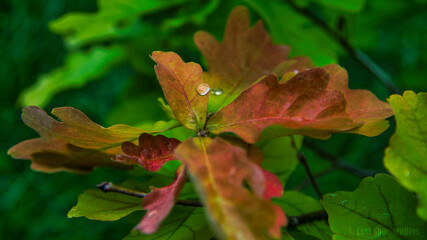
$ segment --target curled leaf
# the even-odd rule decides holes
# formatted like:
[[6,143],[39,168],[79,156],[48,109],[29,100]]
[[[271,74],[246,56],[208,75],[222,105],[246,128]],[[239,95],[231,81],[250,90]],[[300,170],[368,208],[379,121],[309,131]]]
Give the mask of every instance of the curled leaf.
[[45,111],[35,106],[30,106],[23,109],[22,118],[25,124],[37,131],[41,137],[24,141],[16,145],[9,150],[8,154],[17,159],[27,159],[32,161],[32,168],[36,170],[47,172],[53,172],[63,170],[81,172],[89,172],[95,167],[111,167],[128,168],[129,166],[110,160],[117,154],[121,153],[120,146],[123,142],[136,140],[141,133],[146,132],[156,133],[161,132],[176,126],[176,122],[172,121],[168,124],[161,126],[161,128],[148,131],[125,125],[115,125],[109,128],[105,128],[93,122],[85,115],[80,111],[71,107],[63,107],[53,109],[52,113],[63,121],[58,121],[47,115]]
[[170,52],[163,52],[157,51],[152,53],[152,58],[157,64],[155,68],[158,80],[162,87],[165,97],[177,120],[184,126],[190,129],[198,131],[202,129],[205,121],[208,101],[208,95],[204,94],[200,94],[196,91],[199,85],[203,84],[202,71],[200,65],[191,62],[187,63],[183,62],[181,58],[176,53]]
[[155,136],[145,133],[144,133],[139,136],[139,144],[138,146],[130,142],[124,142],[121,147],[123,154],[118,154],[114,160],[120,162],[132,164],[140,164],[144,168],[149,171],[157,171],[167,162],[175,159],[173,152],[176,147],[181,142],[174,138],[168,138],[164,136],[160,135]]
[[169,214],[178,198],[179,194],[183,187],[186,181],[186,174],[183,166],[180,166],[177,170],[175,178],[172,184],[165,187],[159,188],[152,188],[152,192],[147,195],[144,199],[142,203],[143,209],[148,211],[141,221],[136,227],[142,232],[147,234],[154,233],[159,227],[162,222]]

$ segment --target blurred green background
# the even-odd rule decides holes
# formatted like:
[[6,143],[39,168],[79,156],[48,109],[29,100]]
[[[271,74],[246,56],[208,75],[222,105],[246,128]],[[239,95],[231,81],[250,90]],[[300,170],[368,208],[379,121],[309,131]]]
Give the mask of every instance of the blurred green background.
[[[399,90],[427,91],[426,55],[427,51],[427,0],[297,0],[293,1],[265,0],[101,0],[97,1],[72,0],[1,0],[0,5],[0,110],[1,117],[0,142],[0,239],[119,239],[125,236],[139,219],[140,214],[134,214],[117,222],[100,222],[79,218],[68,219],[65,214],[76,203],[78,194],[102,181],[122,182],[130,177],[138,179],[137,175],[110,169],[98,169],[88,175],[65,173],[45,174],[30,170],[28,161],[12,160],[6,153],[9,148],[22,140],[37,137],[36,133],[21,122],[20,113],[23,106],[37,105],[50,112],[53,107],[70,106],[80,109],[94,121],[105,126],[121,123],[137,125],[167,119],[156,100],[163,95],[153,72],[154,64],[148,55],[154,50],[175,51],[186,61],[204,63],[192,40],[194,32],[201,29],[207,30],[221,40],[226,19],[232,8],[237,5],[246,5],[250,10],[252,20],[263,19],[275,42],[290,45],[292,56],[304,55],[312,58],[315,64],[321,66],[330,63],[338,63],[349,71],[351,88],[364,88],[372,91],[383,101],[392,93],[343,46],[343,42],[363,53],[387,73]],[[382,155],[394,130],[393,121],[390,129],[380,136],[373,138],[349,135],[337,135],[326,141],[309,141],[345,162],[361,168],[382,171]],[[303,150],[318,178],[322,191],[353,190],[362,178],[337,170],[330,163],[304,145]],[[287,189],[296,188],[314,196],[313,188],[302,183],[306,175],[299,165],[288,183]]]

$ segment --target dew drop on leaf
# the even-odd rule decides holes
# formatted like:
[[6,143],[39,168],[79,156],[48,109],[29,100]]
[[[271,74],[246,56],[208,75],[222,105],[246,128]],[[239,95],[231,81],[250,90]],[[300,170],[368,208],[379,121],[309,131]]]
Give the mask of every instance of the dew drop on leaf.
[[344,205],[349,201],[345,200],[341,202],[342,206],[346,206]]
[[219,88],[213,88],[211,92],[212,95],[214,95],[218,96],[222,94],[223,92],[223,90]]
[[196,90],[199,95],[203,96],[207,94],[210,90],[210,88],[209,84],[205,83],[202,83],[198,85]]

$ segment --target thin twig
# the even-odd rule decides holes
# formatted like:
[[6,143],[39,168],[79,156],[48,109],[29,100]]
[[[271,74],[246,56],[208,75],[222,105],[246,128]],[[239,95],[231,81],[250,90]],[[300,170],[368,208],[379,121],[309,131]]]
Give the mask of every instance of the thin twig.
[[348,54],[354,58],[361,64],[386,87],[389,92],[393,94],[398,93],[396,94],[402,93],[394,84],[390,77],[383,69],[364,53],[353,46],[341,35],[329,26],[325,21],[315,14],[308,9],[297,6],[293,0],[286,0],[293,9],[298,12],[302,14],[308,18],[313,22],[323,29],[326,33],[338,42],[348,53]]
[[328,218],[326,211],[322,210],[320,211],[314,212],[298,216],[289,216],[288,219],[288,224],[287,228],[294,228],[298,226],[299,225],[305,224],[313,221],[324,220]]
[[[288,224],[287,228],[294,228],[300,225],[308,223],[314,221],[322,220],[323,219],[327,219],[327,215],[325,211],[319,211],[297,216],[287,216],[288,220]],[[96,187],[105,192],[114,192],[123,194],[136,197],[143,198],[148,195],[145,193],[125,188],[116,185],[111,182],[100,182]],[[201,203],[197,201],[185,200],[178,200],[176,203],[177,205],[197,207],[204,207]]]
[[[111,182],[102,182],[97,185],[97,189],[98,188],[105,192],[114,192],[123,194],[136,197],[143,198],[148,195],[145,193],[129,189],[124,188],[116,185]],[[203,207],[203,206],[200,202],[196,201],[188,200],[177,200],[176,205],[188,206],[199,207]]]
[[[317,179],[323,176],[328,174],[333,171],[336,170],[336,167],[331,167],[326,169],[325,169],[319,172],[313,174],[313,176]],[[300,191],[311,183],[310,179],[308,176],[306,179],[299,184],[293,189],[296,191]]]
[[385,173],[387,172],[378,171],[374,171],[366,169],[359,168],[348,163],[344,161],[329,153],[312,142],[308,140],[304,139],[304,145],[315,153],[322,158],[329,161],[335,167],[339,169],[341,169],[347,172],[359,177],[367,177],[376,175],[378,173]]
[[291,142],[293,147],[297,153],[297,157],[299,161],[304,167],[317,194],[319,198],[320,199],[321,199],[323,195],[318,185],[308,164],[307,160],[305,156],[297,147],[293,136],[291,136]]

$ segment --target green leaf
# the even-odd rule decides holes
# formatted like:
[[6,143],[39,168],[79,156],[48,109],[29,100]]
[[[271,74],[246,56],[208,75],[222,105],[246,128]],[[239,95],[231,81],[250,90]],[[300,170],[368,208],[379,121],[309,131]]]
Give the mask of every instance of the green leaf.
[[137,34],[140,30],[140,26],[138,21],[138,17],[151,13],[153,13],[188,2],[188,0],[175,0],[167,1],[161,0],[139,1],[102,0],[99,0],[99,10],[94,13],[69,13],[55,20],[50,23],[50,28],[53,32],[61,34],[65,37],[66,44],[70,47],[78,47],[88,43],[94,42],[107,39],[124,38]]
[[329,216],[329,223],[334,234],[334,239],[421,239],[426,235],[427,224],[418,218],[415,211],[416,196],[406,190],[391,176],[384,174],[377,174],[375,178],[369,177],[365,178],[354,192],[347,192],[341,191],[334,194],[326,194],[321,202]]
[[[137,197],[125,195],[120,193],[110,192],[106,193],[98,189],[87,189],[83,194],[79,195],[77,205],[72,208],[68,213],[68,217],[70,218],[83,216],[89,219],[95,220],[110,221],[114,221],[122,218],[133,212],[142,210],[142,199]],[[136,185],[129,182],[129,183],[123,185],[129,187],[132,185],[135,187]]]
[[411,91],[406,91],[403,96],[397,95],[391,95],[389,101],[395,113],[397,125],[396,132],[390,141],[390,145],[386,152],[384,160],[384,164],[389,171],[398,178],[402,185],[408,189],[417,193],[420,200],[419,200],[417,212],[420,217],[427,221],[427,163],[425,159],[427,155],[427,93],[422,93],[416,94]]
[[[283,137],[260,142],[257,145],[262,151],[264,155],[264,159],[261,165],[264,169],[269,171],[275,174],[279,178],[281,182],[285,185],[288,179],[298,164],[297,154],[295,150],[292,146],[290,137]],[[303,136],[294,136],[297,146],[300,147],[302,142]]]
[[175,206],[175,207],[169,216],[164,220],[162,225],[156,233],[150,235],[146,235],[141,233],[137,230],[133,230],[129,235],[124,238],[124,240],[160,240],[164,239],[183,240],[191,239],[196,240],[203,240],[210,239],[214,237],[214,233],[210,229],[206,220],[203,208],[186,207],[180,206]]
[[[298,216],[309,213],[323,210],[323,209],[319,201],[311,197],[307,196],[302,193],[295,191],[286,191],[282,197],[272,200],[277,204],[284,209],[286,215],[291,216]],[[331,231],[326,221],[315,221],[306,224],[300,225],[296,228],[300,231],[310,236],[315,237],[319,239],[331,239],[333,233]]]
[[176,17],[168,19],[162,24],[161,28],[168,31],[184,26],[188,23],[193,23],[197,25],[201,25],[206,22],[206,18],[216,10],[219,6],[220,0],[211,0],[207,1],[194,2],[184,8],[180,8],[178,13]]
[[313,2],[316,2],[327,7],[333,8],[339,10],[355,13],[361,12],[366,3],[366,0],[313,0]]
[[45,75],[43,75],[38,79],[36,83],[22,92],[18,100],[21,106],[37,105],[42,107],[49,103],[54,95],[66,89],[81,87],[89,82],[97,79],[107,72],[112,67],[122,62],[125,58],[126,54],[123,48],[119,46],[114,46],[110,47],[96,47],[87,52],[79,52],[71,53],[67,58],[64,66],[60,67]]
[[316,66],[321,66],[332,63],[338,63],[338,53],[342,51],[341,47],[329,36],[321,29],[312,23],[309,19],[293,10],[289,5],[282,1],[272,0],[268,1],[258,0],[245,0],[245,2],[255,10],[263,19],[270,30],[274,41],[277,43],[281,43],[286,44],[292,47],[291,52],[291,56],[307,56],[311,58]]

